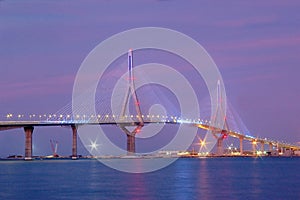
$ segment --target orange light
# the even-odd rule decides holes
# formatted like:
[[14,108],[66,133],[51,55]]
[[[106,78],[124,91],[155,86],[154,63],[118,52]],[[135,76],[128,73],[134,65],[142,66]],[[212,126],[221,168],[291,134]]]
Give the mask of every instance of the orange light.
[[205,141],[202,141],[200,142],[201,146],[202,147],[206,145]]
[[200,145],[200,152],[204,147],[206,150],[207,147],[206,146],[207,144],[204,138],[203,140],[198,136],[197,135],[199,143],[196,144]]
[[196,125],[200,128],[201,128],[205,130],[209,130],[209,128],[200,124]]

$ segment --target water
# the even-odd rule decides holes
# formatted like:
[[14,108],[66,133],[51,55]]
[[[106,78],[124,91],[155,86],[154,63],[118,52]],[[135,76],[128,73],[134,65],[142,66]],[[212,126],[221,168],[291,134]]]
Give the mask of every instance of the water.
[[299,172],[300,158],[222,158],[188,159],[181,158],[171,165],[161,170],[155,172],[143,174],[130,174],[116,171],[105,166],[96,160],[65,160],[19,161],[0,161],[0,199],[181,199],[288,199],[300,199],[300,177]]

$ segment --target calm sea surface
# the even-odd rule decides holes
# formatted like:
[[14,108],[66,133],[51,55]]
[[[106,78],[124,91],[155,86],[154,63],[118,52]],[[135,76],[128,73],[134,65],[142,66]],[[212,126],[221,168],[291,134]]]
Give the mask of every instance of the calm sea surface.
[[105,166],[96,160],[60,160],[24,161],[0,161],[0,199],[181,199],[292,199],[300,199],[300,158],[223,158],[187,159],[181,158],[171,165],[161,170],[155,172],[143,174],[130,174],[116,171]]

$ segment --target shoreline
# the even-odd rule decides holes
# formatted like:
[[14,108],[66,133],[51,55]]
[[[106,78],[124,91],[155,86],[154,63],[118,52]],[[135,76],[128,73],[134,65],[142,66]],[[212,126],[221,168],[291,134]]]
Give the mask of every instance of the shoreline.
[[164,156],[154,155],[156,156],[150,155],[152,156],[146,155],[148,156],[101,156],[97,157],[91,156],[83,156],[73,159],[75,158],[69,157],[58,157],[48,158],[50,157],[37,156],[27,160],[23,157],[13,158],[0,158],[0,161],[41,161],[46,160],[44,161],[55,160],[89,160],[108,159],[179,159],[183,158],[188,159],[195,159],[216,158],[300,158],[300,156],[295,155],[291,156],[270,156],[266,155],[262,156],[244,155],[225,155],[219,156],[215,155],[203,156]]

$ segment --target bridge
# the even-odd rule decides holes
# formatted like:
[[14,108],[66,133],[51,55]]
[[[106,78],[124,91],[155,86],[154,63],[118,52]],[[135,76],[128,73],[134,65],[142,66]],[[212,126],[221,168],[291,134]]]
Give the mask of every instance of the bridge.
[[[253,155],[256,155],[257,145],[261,144],[260,151],[264,151],[265,144],[269,144],[269,151],[272,151],[274,146],[278,151],[283,152],[286,150],[290,150],[291,152],[300,150],[300,146],[264,138],[254,137],[238,131],[231,130],[226,120],[226,116],[218,106],[217,111],[221,117],[223,117],[225,121],[224,126],[221,127],[216,124],[216,121],[212,121],[198,118],[199,119],[187,119],[180,116],[172,116],[153,114],[154,113],[143,114],[141,110],[136,92],[133,73],[133,59],[132,50],[129,50],[128,55],[128,85],[127,92],[125,96],[120,115],[106,114],[85,115],[71,114],[47,114],[41,115],[35,114],[29,115],[29,120],[23,120],[28,118],[21,114],[7,114],[5,120],[0,121],[0,131],[19,128],[23,128],[25,133],[25,160],[32,160],[32,136],[34,127],[61,126],[66,127],[70,127],[73,135],[72,140],[72,158],[75,159],[78,157],[77,152],[77,128],[84,125],[117,125],[127,136],[127,152],[131,155],[135,153],[135,137],[137,133],[139,133],[145,124],[183,124],[206,130],[216,138],[217,142],[217,155],[220,156],[224,155],[223,141],[228,137],[239,138],[239,145],[240,155],[244,155],[243,141],[246,140],[252,142],[252,147]],[[129,114],[126,113],[128,106],[130,96],[133,100],[136,113],[135,115]],[[219,81],[217,84],[217,91],[219,94]],[[129,127],[134,127],[134,130],[129,130]]]

